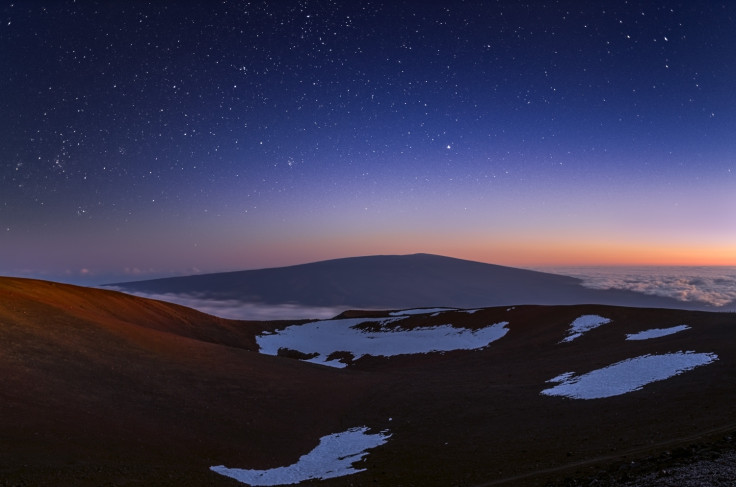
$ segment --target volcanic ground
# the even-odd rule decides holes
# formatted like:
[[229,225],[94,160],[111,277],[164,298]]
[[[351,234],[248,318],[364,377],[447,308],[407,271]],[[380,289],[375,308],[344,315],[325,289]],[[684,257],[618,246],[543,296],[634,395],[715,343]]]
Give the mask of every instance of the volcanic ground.
[[625,465],[639,464],[699,445],[717,443],[736,430],[736,314],[594,305],[496,307],[467,310],[449,308],[346,312],[330,321],[253,322],[225,320],[176,305],[110,291],[14,278],[0,278],[0,442],[0,485],[193,485],[264,485],[302,481],[306,485],[464,486],[561,484],[599,477]]

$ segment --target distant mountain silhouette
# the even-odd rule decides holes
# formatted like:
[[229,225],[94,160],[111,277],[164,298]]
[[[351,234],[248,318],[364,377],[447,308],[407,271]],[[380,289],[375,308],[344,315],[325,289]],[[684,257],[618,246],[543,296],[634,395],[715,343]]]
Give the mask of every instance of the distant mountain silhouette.
[[386,309],[395,308],[443,306],[465,308],[527,304],[543,304],[548,305],[593,303],[640,307],[695,308],[707,309],[707,305],[695,306],[671,298],[647,295],[627,290],[600,290],[583,287],[578,278],[428,254],[386,255],[345,258],[285,267],[209,274],[110,284],[125,291],[144,293],[190,295],[205,298],[234,300],[272,305],[281,304]]

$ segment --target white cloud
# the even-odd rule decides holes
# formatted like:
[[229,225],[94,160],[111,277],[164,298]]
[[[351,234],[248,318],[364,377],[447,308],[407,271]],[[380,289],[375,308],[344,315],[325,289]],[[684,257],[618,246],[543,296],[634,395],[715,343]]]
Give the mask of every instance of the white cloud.
[[246,302],[233,299],[227,300],[212,299],[194,295],[169,293],[159,294],[135,292],[106,285],[105,289],[111,289],[146,298],[169,302],[192,308],[205,313],[223,318],[243,320],[271,320],[324,319],[331,318],[345,311],[345,307],[313,307],[291,304],[285,304],[269,305],[260,303]]
[[622,289],[646,294],[673,298],[683,302],[702,303],[720,307],[731,304],[736,308],[736,267],[574,267],[548,269],[546,270],[582,279],[585,287],[596,289]]

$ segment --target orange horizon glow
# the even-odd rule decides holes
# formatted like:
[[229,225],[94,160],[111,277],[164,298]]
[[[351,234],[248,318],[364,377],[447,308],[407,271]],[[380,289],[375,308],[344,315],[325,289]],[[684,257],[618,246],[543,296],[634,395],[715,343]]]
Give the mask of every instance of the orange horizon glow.
[[512,267],[615,266],[736,266],[736,247],[723,245],[664,245],[659,243],[637,244],[619,242],[615,243],[597,242],[573,244],[561,241],[542,241],[532,238],[521,241],[503,241],[489,242],[481,238],[460,241],[452,239],[448,241],[423,237],[392,239],[382,235],[366,235],[362,238],[350,237],[336,237],[327,242],[321,239],[302,242],[300,253],[296,255],[288,243],[272,246],[257,253],[265,257],[257,267],[273,267],[299,264],[324,260],[357,256],[426,253]]
[[[555,246],[546,246],[542,252],[522,252],[526,250],[531,250],[522,245],[520,251],[511,250],[502,257],[500,253],[495,255],[501,260],[515,266],[681,266],[736,266],[736,252],[733,247],[660,246],[654,245],[647,246],[612,244],[611,245]],[[480,260],[484,261],[495,256],[484,253],[479,253],[469,260]]]
[[[329,253],[350,256],[377,254],[392,254],[429,253],[500,265],[517,267],[562,266],[736,266],[736,245],[728,245],[697,242],[691,242],[675,244],[658,241],[638,242],[594,240],[573,242],[562,238],[542,238],[538,235],[529,235],[524,238],[490,238],[486,235],[477,235],[460,239],[451,237],[430,238],[423,236],[409,238],[405,237],[398,242],[382,234],[357,241],[352,239],[335,242],[343,248],[322,248],[325,258]],[[354,252],[344,252],[353,248]]]

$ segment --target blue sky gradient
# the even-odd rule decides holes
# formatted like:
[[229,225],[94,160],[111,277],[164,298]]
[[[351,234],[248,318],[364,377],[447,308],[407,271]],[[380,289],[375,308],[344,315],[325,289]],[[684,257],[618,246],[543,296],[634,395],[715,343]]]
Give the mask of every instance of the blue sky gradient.
[[0,8],[0,208],[0,273],[85,281],[265,267],[362,254],[429,252],[515,266],[604,264],[736,265],[736,55],[736,4],[725,2],[453,2],[132,2],[5,2]]

